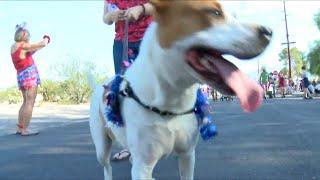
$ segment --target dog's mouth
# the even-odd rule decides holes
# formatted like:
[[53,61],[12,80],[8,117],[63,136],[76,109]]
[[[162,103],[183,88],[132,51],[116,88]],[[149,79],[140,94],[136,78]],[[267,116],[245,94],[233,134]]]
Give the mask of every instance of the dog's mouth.
[[242,107],[244,111],[249,112],[255,111],[259,107],[262,102],[262,88],[255,82],[242,72],[233,64],[221,56],[226,53],[211,48],[203,47],[193,47],[188,50],[186,54],[186,61],[195,72],[200,75],[203,80],[208,84],[219,91],[224,94],[231,95],[237,95],[240,101]]

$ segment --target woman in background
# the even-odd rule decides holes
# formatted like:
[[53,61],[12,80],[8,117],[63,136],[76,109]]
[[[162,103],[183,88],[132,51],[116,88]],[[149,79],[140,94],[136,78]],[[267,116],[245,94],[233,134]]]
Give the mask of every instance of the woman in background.
[[16,134],[23,136],[37,135],[39,132],[28,129],[32,116],[33,109],[37,93],[37,88],[40,83],[40,79],[38,71],[32,56],[36,51],[41,49],[47,45],[50,40],[49,36],[44,36],[40,42],[31,44],[29,42],[30,38],[30,34],[28,30],[24,26],[26,25],[16,25],[16,31],[14,37],[15,42],[11,47],[11,53],[12,61],[17,72],[17,76],[18,86],[22,93],[23,99],[23,103],[19,111],[17,129]]

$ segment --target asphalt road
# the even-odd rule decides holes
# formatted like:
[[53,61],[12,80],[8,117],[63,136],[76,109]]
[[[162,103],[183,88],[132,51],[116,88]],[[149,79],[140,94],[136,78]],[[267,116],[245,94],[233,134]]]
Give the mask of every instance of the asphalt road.
[[[279,180],[299,180],[303,179],[310,180],[320,179],[320,99],[311,100],[293,99],[279,100],[267,100],[257,112],[251,114],[243,113],[239,106],[238,102],[217,102],[213,104],[214,118],[220,134],[209,142],[200,141],[196,151],[195,179],[201,180],[214,179],[229,180],[233,179],[254,180],[272,179]],[[0,137],[0,180],[67,180],[71,179],[82,180],[88,180],[103,179],[103,172],[96,160],[94,149],[89,132],[88,122],[81,122],[64,126],[48,128],[42,131],[40,135],[32,137],[22,137],[15,135],[7,135]],[[179,177],[176,158],[170,157],[160,161],[154,171],[154,177],[158,179],[173,180]],[[130,179],[130,162],[112,163],[114,179]]]

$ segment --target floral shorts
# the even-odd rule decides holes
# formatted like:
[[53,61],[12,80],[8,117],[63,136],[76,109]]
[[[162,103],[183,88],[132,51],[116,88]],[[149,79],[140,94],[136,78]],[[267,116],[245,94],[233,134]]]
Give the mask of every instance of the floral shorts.
[[19,73],[18,74],[17,76],[18,86],[20,90],[26,90],[30,89],[34,87],[36,87],[41,83],[37,67],[34,65],[31,66],[24,70]]

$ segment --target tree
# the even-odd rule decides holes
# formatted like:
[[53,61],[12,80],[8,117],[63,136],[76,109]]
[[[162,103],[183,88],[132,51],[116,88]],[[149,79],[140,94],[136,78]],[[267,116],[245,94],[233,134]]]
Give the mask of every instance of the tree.
[[307,54],[307,59],[309,63],[310,67],[310,69],[309,69],[311,73],[316,75],[320,76],[320,41],[315,41],[314,46],[310,51],[308,55]]
[[[313,74],[320,76],[320,41],[318,40],[314,42],[314,46],[311,49],[308,55],[307,54],[307,59],[310,65],[310,72]],[[314,17],[314,21],[320,31],[320,10]]]
[[[290,49],[291,61],[292,73],[292,77],[297,76],[301,73],[301,67],[305,64],[304,57],[303,53],[295,47]],[[283,62],[283,66],[284,66],[283,70],[285,70],[285,68],[288,68],[288,53],[287,48],[284,48],[279,54],[280,59],[278,60],[281,62]]]
[[288,74],[288,68],[287,67],[283,67],[280,71],[281,73],[287,76]]
[[314,18],[314,22],[315,22],[319,30],[320,30],[320,11],[316,14],[315,14]]

